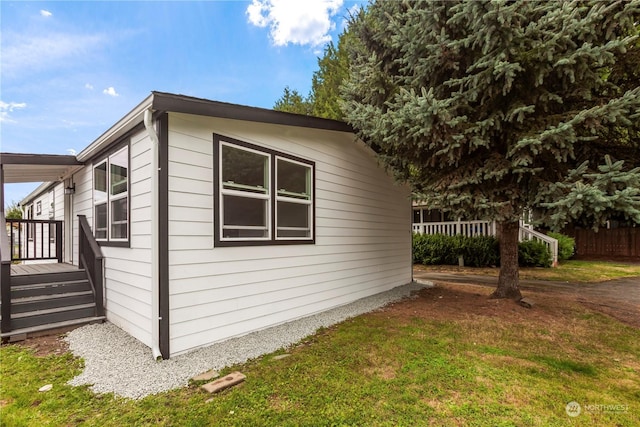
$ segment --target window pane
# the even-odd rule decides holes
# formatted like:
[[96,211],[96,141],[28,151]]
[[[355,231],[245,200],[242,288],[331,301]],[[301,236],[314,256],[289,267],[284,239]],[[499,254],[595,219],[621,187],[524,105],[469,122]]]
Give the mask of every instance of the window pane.
[[310,232],[310,230],[291,230],[287,229],[283,230],[278,229],[278,238],[309,238],[311,237]]
[[278,194],[283,196],[309,199],[311,191],[310,182],[311,169],[310,167],[287,161],[282,159],[277,159],[277,184]]
[[233,196],[223,196],[223,226],[231,225],[242,226],[256,226],[267,227],[267,200]]
[[128,168],[128,148],[126,148],[115,154],[109,158],[111,175],[110,178],[110,195],[116,195],[126,192],[128,188],[127,184]]
[[104,162],[94,168],[94,202],[100,203],[101,202],[105,202],[107,199],[107,180],[106,169],[107,167],[106,162]]
[[253,229],[231,228],[224,228],[222,236],[224,238],[241,238],[245,239],[249,238],[262,239],[269,237],[266,229]]
[[104,204],[96,205],[94,211],[95,235],[96,239],[107,239],[107,206],[105,202]]
[[279,201],[277,204],[277,237],[311,237],[311,234],[309,222],[310,217],[309,213],[310,209],[310,205],[298,203],[294,203]]
[[111,202],[111,238],[116,239],[127,239],[127,234],[128,223],[127,220],[128,216],[127,201],[126,197]]
[[252,187],[254,189],[265,189],[259,192],[266,193],[268,186],[268,156],[225,145],[222,145],[222,175],[223,187],[243,190],[252,192],[252,188],[240,188],[228,184]]
[[420,211],[418,208],[417,210],[413,210],[413,223],[420,223],[422,222],[420,216]]

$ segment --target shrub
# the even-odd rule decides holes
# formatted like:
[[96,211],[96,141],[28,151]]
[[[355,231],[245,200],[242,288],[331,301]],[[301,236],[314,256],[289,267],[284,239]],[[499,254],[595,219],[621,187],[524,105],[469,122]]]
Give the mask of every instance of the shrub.
[[551,232],[546,234],[547,235],[558,240],[558,260],[562,261],[570,259],[574,255],[575,245],[575,239],[569,236],[559,233],[555,233]]
[[461,236],[451,236],[440,234],[433,235],[413,234],[413,255],[414,263],[420,263],[426,265],[456,265],[458,262],[458,258]]
[[518,260],[520,267],[550,267],[552,262],[550,253],[547,247],[544,243],[532,240],[519,242]]
[[478,237],[464,238],[461,251],[464,258],[464,265],[472,267],[480,267],[495,266],[499,265],[499,244],[497,239],[492,236],[476,236]]
[[[472,267],[485,267],[496,266],[500,264],[499,245],[498,241],[495,237],[489,236],[466,237],[462,236],[451,236],[440,234],[433,235],[413,234],[413,262],[428,265],[458,265],[458,256],[463,255],[465,265]],[[520,267],[530,266],[551,267],[551,256],[545,244],[537,241],[520,242],[518,258]]]

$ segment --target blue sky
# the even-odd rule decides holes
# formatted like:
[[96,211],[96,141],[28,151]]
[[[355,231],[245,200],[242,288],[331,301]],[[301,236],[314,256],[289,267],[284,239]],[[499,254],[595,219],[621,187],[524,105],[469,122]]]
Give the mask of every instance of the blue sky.
[[[287,85],[306,95],[310,88],[312,74],[317,68],[317,58],[329,40],[336,41],[351,9],[363,5],[361,1],[337,0],[254,0],[250,1],[138,1],[0,2],[0,152],[67,154],[80,151],[154,90],[176,93],[271,109]],[[18,202],[39,184],[5,184],[5,203]]]

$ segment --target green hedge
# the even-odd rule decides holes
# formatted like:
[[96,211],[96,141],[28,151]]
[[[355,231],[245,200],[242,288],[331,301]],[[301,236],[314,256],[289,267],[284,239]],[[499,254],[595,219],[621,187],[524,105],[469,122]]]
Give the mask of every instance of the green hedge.
[[558,233],[550,232],[547,235],[558,240],[558,260],[561,261],[570,259],[574,255],[575,245],[575,239],[569,236]]
[[[498,266],[500,262],[499,249],[499,243],[495,237],[483,236],[472,237],[440,235],[413,234],[413,262],[427,265],[458,265],[458,259],[461,254],[464,258],[464,266],[483,267]],[[519,243],[519,262],[521,266],[534,266],[549,267],[551,263],[550,255],[546,247],[543,243],[532,241],[528,241]]]
[[518,259],[519,265],[522,267],[551,267],[552,261],[549,251],[544,243],[532,240],[519,242]]

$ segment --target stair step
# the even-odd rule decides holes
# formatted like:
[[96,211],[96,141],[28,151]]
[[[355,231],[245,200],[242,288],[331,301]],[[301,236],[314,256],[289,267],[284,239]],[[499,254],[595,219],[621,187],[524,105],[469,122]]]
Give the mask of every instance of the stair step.
[[84,279],[62,282],[40,283],[12,286],[11,292],[12,300],[29,297],[77,292],[90,291],[91,287],[86,277]]
[[12,316],[19,313],[34,311],[38,311],[55,308],[73,306],[83,304],[94,303],[93,291],[82,291],[80,292],[71,292],[60,294],[43,295],[21,298],[12,300],[12,304],[11,308]]
[[12,288],[16,286],[29,285],[41,283],[65,282],[72,281],[82,280],[87,278],[86,272],[83,268],[78,270],[54,273],[47,273],[23,275],[11,276],[11,282]]
[[27,335],[46,331],[50,331],[60,329],[64,329],[91,323],[103,322],[105,320],[105,316],[90,316],[92,317],[87,317],[41,325],[33,326],[19,329],[15,329],[10,332],[0,334],[0,338],[4,338],[21,335]]
[[18,329],[26,328],[43,325],[73,320],[95,316],[95,303],[81,304],[72,306],[60,307],[41,310],[18,313],[12,316],[11,322],[12,332]]

